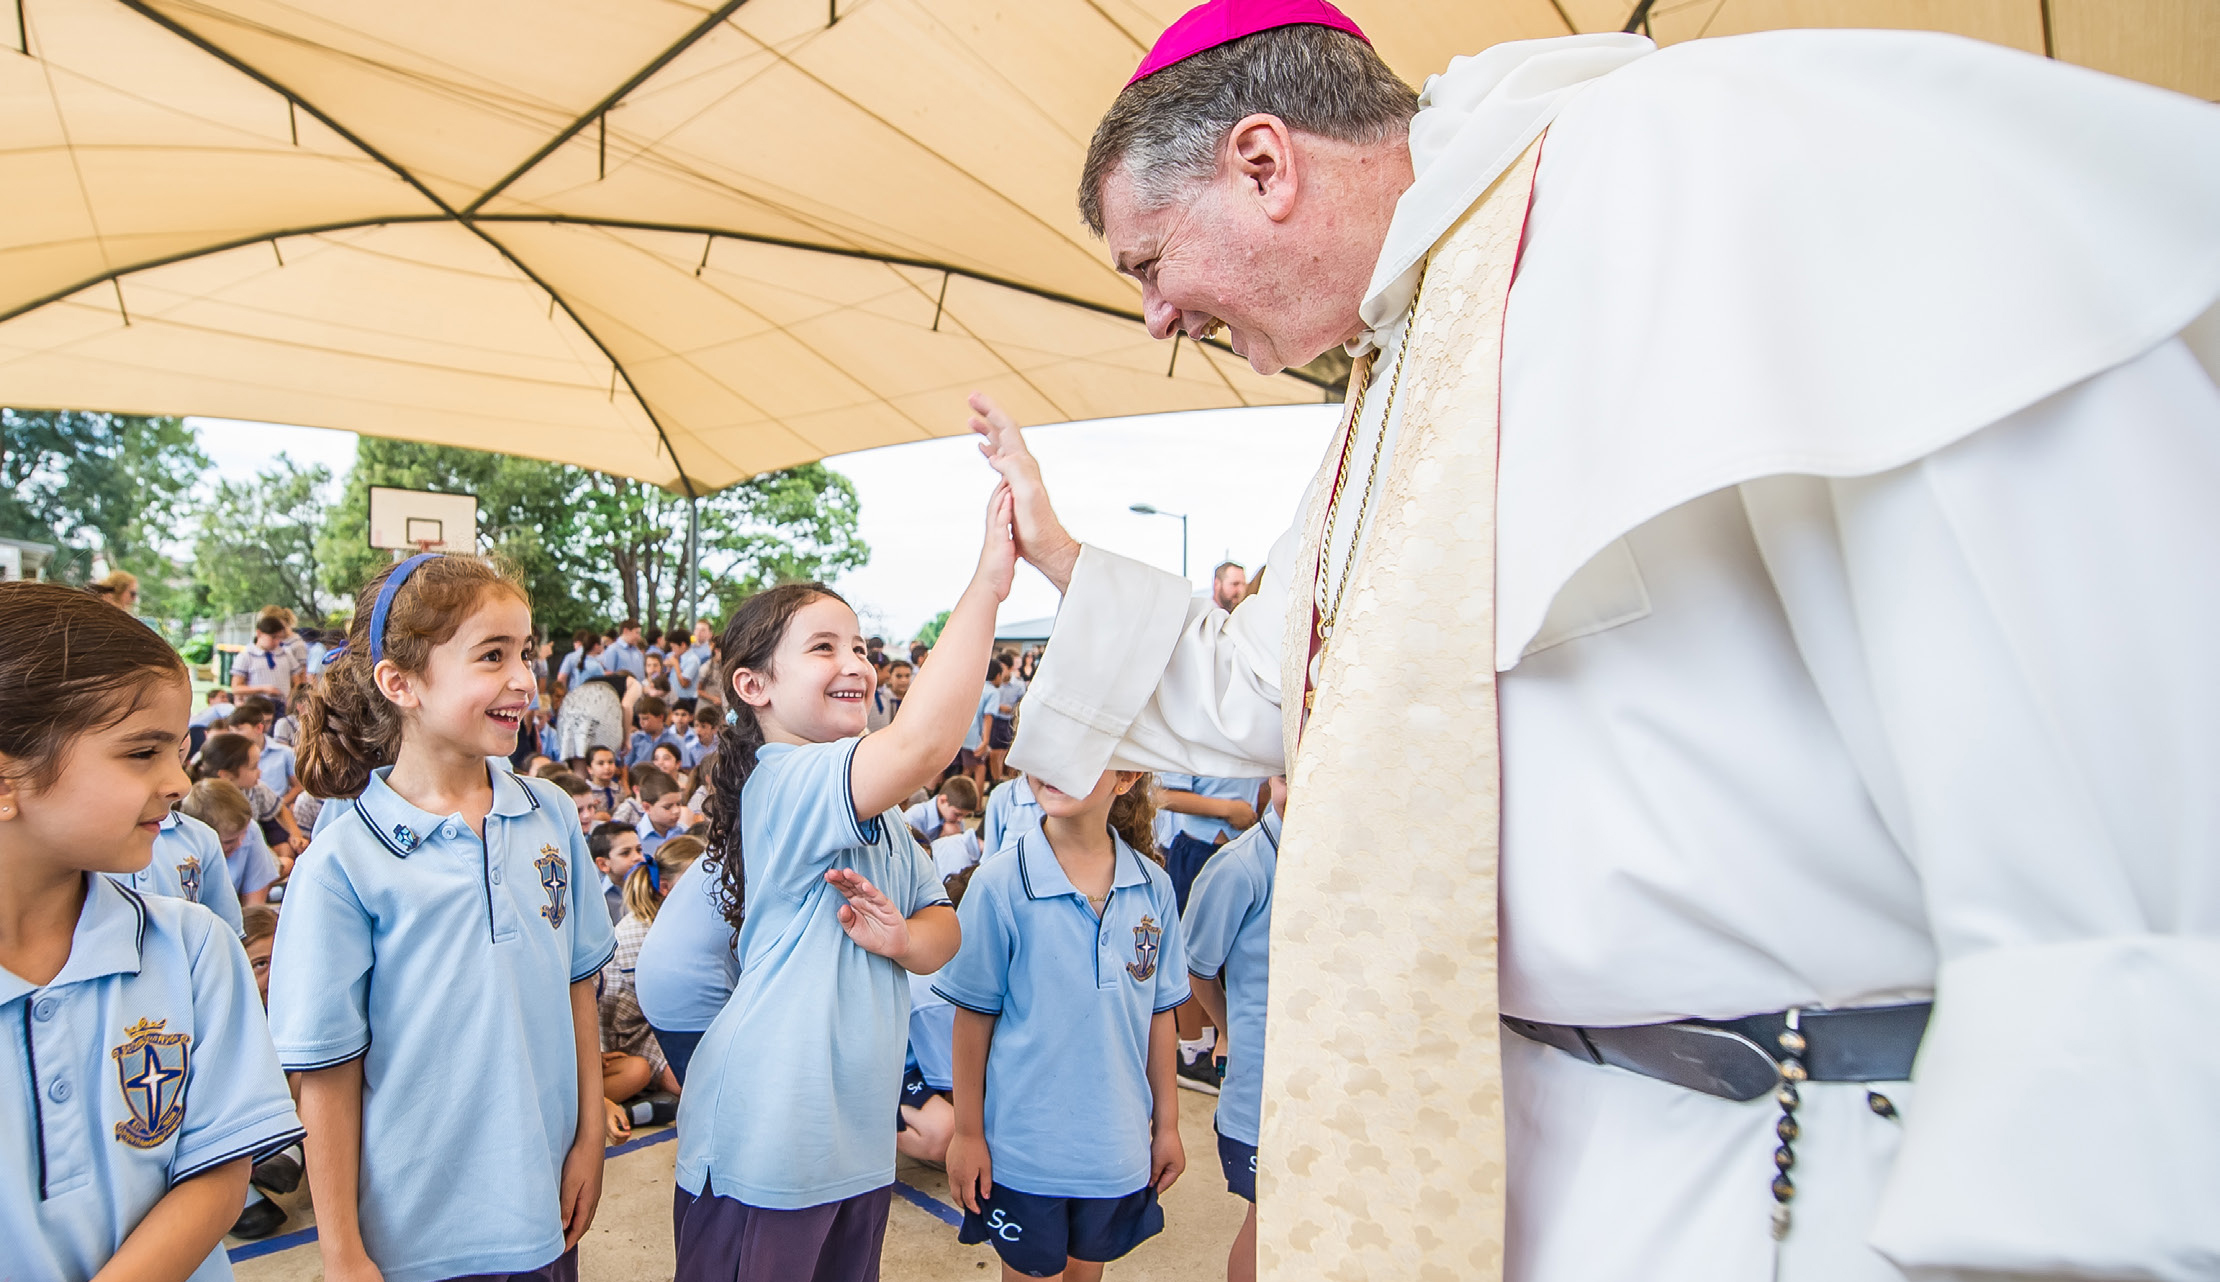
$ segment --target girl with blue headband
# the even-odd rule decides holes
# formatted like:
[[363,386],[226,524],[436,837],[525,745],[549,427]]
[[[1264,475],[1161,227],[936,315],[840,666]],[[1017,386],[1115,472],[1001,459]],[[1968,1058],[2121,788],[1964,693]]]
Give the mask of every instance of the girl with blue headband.
[[504,768],[537,687],[529,665],[530,611],[523,589],[480,557],[418,555],[378,575],[360,593],[346,646],[302,711],[301,778],[312,795],[355,799],[298,860],[276,936],[269,1001],[271,1028],[283,1066],[302,1075],[300,1098],[324,1270],[329,1279],[423,1282],[485,1274],[532,1275],[575,1282],[576,1250],[600,1199],[604,1122],[595,981],[616,945],[571,799],[557,786]]

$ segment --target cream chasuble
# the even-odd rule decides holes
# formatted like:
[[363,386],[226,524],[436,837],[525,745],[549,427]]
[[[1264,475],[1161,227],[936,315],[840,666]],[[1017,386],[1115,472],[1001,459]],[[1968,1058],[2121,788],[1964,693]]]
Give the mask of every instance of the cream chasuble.
[[[1284,697],[1291,796],[1277,872],[1258,1180],[1260,1278],[1488,1279],[1501,1275],[1506,1176],[1496,977],[1499,767],[1492,643],[1498,387],[1503,321],[1540,149],[1535,142],[1437,246],[1405,343],[1403,371],[1376,370],[1367,394],[1402,400],[1402,434],[1373,496],[1374,512],[1319,667],[1316,702],[1303,725],[1304,699]],[[1304,691],[1313,610],[1289,609],[1281,690]],[[1299,566],[1318,565],[1333,476],[1313,493]],[[1432,659],[1452,637],[1476,660],[1458,680],[1446,680]],[[1342,484],[1347,521],[1365,492],[1365,458],[1350,457]],[[1329,470],[1342,461],[1344,438],[1326,455]],[[1368,805],[1318,804],[1357,796]]]

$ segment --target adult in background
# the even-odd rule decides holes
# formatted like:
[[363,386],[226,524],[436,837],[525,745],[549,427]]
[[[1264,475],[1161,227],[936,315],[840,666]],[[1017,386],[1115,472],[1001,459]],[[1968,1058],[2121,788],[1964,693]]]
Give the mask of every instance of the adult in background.
[[1231,611],[1247,593],[1247,575],[1244,567],[1232,561],[1225,561],[1215,568],[1213,579],[1213,602],[1219,610]]
[[2203,652],[2220,621],[2220,111],[2197,100],[1950,36],[1884,31],[1774,32],[1672,46],[1616,33],[1507,44],[1453,62],[1420,99],[1320,0],[1211,0],[1168,28],[1096,130],[1078,195],[1159,338],[1219,333],[1261,373],[1304,364],[1337,344],[1359,354],[1346,417],[1255,595],[1224,613],[1177,577],[1078,543],[1061,526],[1018,431],[983,398],[976,427],[1014,493],[1021,550],[1065,595],[1011,760],[1067,791],[1108,767],[1292,779],[1273,917],[1257,1255],[1263,1276],[1510,1277],[1558,1282],[1876,1282],[1904,1277],[2193,1278],[2220,1265],[2220,1041],[2196,1032],[2220,1024],[2219,672]]

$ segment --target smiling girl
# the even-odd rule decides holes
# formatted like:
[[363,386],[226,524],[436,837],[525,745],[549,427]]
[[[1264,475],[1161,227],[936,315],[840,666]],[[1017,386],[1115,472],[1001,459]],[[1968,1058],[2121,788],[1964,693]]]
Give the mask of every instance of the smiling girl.
[[527,655],[531,619],[522,589],[478,557],[417,555],[374,577],[361,591],[346,646],[304,708],[302,774],[310,793],[356,801],[309,846],[290,881],[272,962],[270,1027],[286,1069],[302,1072],[301,1105],[325,1277],[416,1282],[490,1273],[576,1279],[576,1244],[591,1222],[601,1189],[603,1122],[595,979],[616,945],[573,805],[561,788],[502,768],[535,690]]
[[145,869],[170,808],[187,790],[181,758],[191,704],[185,666],[161,638],[124,612],[81,591],[48,583],[0,583],[0,1028],[0,1136],[0,1274],[10,1278],[227,1281],[232,1275],[219,1240],[241,1213],[252,1161],[290,1143],[301,1132],[264,1028],[253,972],[232,928],[195,902],[133,891],[113,878]]
[[1014,563],[1007,489],[996,490],[977,570],[941,633],[935,654],[890,725],[864,737],[875,677],[856,615],[843,599],[820,584],[785,585],[755,595],[733,613],[720,642],[735,715],[719,739],[710,797],[711,853],[679,886],[705,878],[738,941],[738,984],[702,1037],[689,1068],[679,1117],[677,1279],[841,1282],[877,1278],[897,1154],[892,1106],[902,1083],[911,1000],[907,974],[936,971],[958,949],[958,925],[931,860],[914,842],[896,807],[951,760],[972,716],[998,604],[1009,591]]

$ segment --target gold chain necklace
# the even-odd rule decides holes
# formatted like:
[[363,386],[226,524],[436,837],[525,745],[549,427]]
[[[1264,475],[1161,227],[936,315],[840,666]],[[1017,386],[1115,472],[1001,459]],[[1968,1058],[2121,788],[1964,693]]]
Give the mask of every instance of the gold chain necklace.
[[1327,570],[1345,487],[1349,457],[1362,424],[1365,398],[1371,384],[1368,376],[1355,389],[1348,436],[1329,502],[1320,547],[1319,576],[1314,587],[1317,637],[1322,644],[1330,640],[1350,581],[1363,531],[1363,519],[1370,506],[1403,368],[1411,345],[1430,258],[1423,260],[1383,407],[1383,421],[1373,449],[1365,485],[1341,573],[1328,596]]

